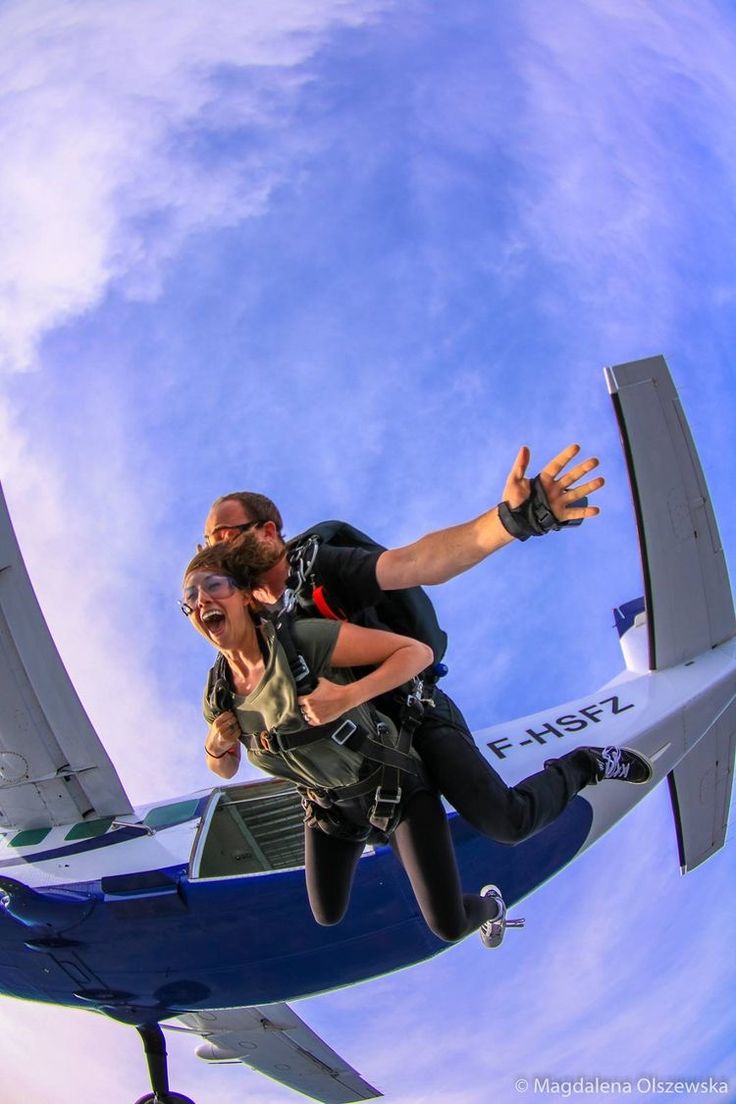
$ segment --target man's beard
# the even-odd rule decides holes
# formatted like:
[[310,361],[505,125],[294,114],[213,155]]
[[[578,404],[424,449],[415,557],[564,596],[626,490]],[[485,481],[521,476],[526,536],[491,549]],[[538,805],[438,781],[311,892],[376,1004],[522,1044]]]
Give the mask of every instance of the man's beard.
[[242,534],[229,544],[227,554],[238,574],[247,576],[252,582],[252,586],[257,587],[260,577],[266,573],[285,556],[285,549],[284,545],[279,546],[260,540],[256,533],[249,531]]

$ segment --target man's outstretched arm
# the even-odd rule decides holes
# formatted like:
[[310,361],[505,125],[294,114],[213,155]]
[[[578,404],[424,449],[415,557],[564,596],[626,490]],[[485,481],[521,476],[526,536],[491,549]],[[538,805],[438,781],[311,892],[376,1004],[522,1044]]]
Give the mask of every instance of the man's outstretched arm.
[[[412,544],[383,552],[377,561],[376,570],[377,581],[384,591],[419,585],[430,585],[442,583],[472,567],[514,539],[500,521],[498,507],[494,507],[478,517],[465,523],[427,534]],[[574,443],[562,451],[538,474],[556,521],[567,522],[595,516],[600,512],[598,506],[568,506],[589,495],[605,484],[601,476],[576,486],[572,486],[598,466],[598,459],[590,458],[577,464],[566,472],[562,471],[580,452],[580,446]],[[513,509],[521,505],[531,494],[531,480],[525,477],[530,458],[530,450],[524,445],[519,452],[505,484],[502,499]]]

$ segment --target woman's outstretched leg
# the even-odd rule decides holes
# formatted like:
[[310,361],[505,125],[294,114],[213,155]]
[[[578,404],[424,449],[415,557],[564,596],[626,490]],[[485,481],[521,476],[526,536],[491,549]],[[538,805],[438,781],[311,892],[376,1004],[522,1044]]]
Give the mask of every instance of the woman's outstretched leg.
[[409,802],[402,820],[391,838],[391,845],[408,876],[423,916],[433,933],[446,942],[455,942],[480,927],[483,922],[497,918],[499,909],[493,898],[463,894],[447,818],[439,798],[434,794],[423,791],[416,794]]

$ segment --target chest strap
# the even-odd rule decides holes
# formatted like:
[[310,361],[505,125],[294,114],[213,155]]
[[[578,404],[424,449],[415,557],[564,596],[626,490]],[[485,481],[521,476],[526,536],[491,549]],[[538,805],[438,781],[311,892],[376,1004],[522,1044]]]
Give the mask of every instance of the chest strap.
[[338,745],[359,753],[366,758],[397,770],[415,773],[413,761],[408,750],[388,746],[375,739],[366,729],[345,717],[335,722],[306,728],[290,733],[283,733],[276,729],[243,734],[241,740],[249,750],[254,752],[267,751],[277,755],[306,748],[321,740],[329,739]]
[[[355,750],[361,751],[365,758],[377,762],[377,767],[368,776],[350,785],[326,789],[309,788],[305,791],[308,798],[324,808],[373,795],[373,801],[367,812],[367,819],[373,827],[388,835],[394,830],[399,821],[402,795],[401,778],[402,772],[416,774],[416,765],[410,754],[414,733],[423,718],[425,702],[432,699],[424,698],[421,680],[415,679],[404,706],[396,747],[387,747],[363,733],[364,741],[356,743]],[[355,734],[351,733],[344,742],[347,747]],[[341,725],[353,723],[344,720]],[[317,732],[316,728],[305,732]],[[292,736],[300,736],[304,733],[297,733]],[[340,723],[336,734],[340,733]]]

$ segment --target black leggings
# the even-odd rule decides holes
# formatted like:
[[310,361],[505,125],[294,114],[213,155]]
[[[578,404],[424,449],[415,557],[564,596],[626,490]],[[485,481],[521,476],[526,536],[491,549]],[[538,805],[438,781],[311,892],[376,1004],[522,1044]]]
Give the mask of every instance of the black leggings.
[[550,748],[550,765],[510,788],[481,754],[459,709],[449,697],[438,689],[435,693],[435,707],[428,709],[414,737],[414,746],[419,753],[433,783],[449,802],[477,831],[497,842],[515,844],[531,836],[556,819],[579,790],[594,781],[594,767],[590,756],[584,751],[573,751],[553,760],[554,748]]
[[[420,791],[409,799],[403,818],[390,839],[390,844],[406,872],[425,921],[437,937],[447,942],[458,941],[496,915],[496,905],[491,901],[476,895],[463,894],[446,814],[438,797],[427,791]],[[365,844],[328,835],[305,824],[305,857],[307,892],[314,917],[321,925],[336,925],[343,917],[348,906],[353,877]]]

